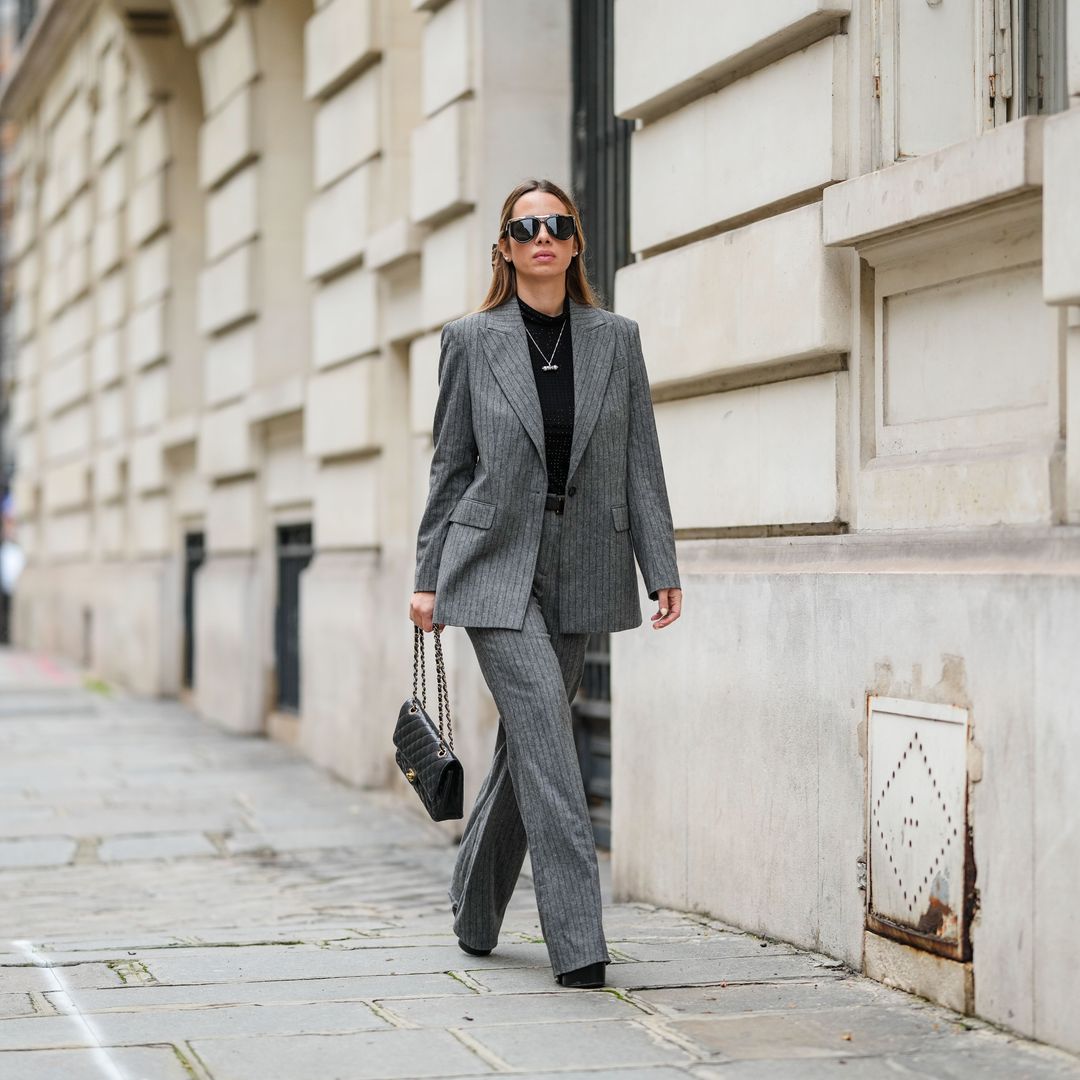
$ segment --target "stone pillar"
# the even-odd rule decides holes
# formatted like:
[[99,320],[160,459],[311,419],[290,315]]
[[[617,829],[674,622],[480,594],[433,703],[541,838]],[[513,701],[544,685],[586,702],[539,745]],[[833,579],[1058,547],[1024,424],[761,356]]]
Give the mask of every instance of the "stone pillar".
[[302,692],[301,746],[315,759],[362,785],[385,785],[392,760],[387,724],[405,692],[395,672],[405,673],[407,633],[400,606],[402,505],[400,478],[407,438],[406,336],[414,332],[411,312],[419,268],[416,232],[408,218],[408,135],[416,121],[415,81],[421,20],[401,0],[332,0],[316,8],[305,28],[305,90],[314,111],[314,192],[307,210],[304,268],[314,290],[312,367],[305,396],[305,452],[314,465],[314,559],[303,577],[301,602]]

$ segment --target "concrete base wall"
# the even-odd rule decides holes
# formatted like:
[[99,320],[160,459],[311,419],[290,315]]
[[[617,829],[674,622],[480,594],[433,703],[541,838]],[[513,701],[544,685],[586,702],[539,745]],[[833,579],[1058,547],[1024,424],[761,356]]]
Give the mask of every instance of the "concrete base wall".
[[[349,780],[364,786],[381,786],[388,782],[392,760],[390,740],[394,710],[408,692],[402,678],[406,670],[406,632],[390,634],[382,623],[378,598],[380,576],[373,555],[356,553],[318,554],[301,577],[301,690],[303,713],[300,725],[300,746],[309,757]],[[397,680],[386,677],[388,672],[398,673]]]
[[159,696],[178,693],[180,669],[180,584],[176,564],[170,559],[148,559],[124,563],[72,564],[60,568],[29,566],[20,579],[13,606],[13,642],[19,646],[55,652],[85,665],[89,670],[136,693]]
[[[1080,1050],[1080,1031],[1070,991],[1080,959],[1070,900],[1080,889],[1080,817],[1073,778],[1080,774],[1080,670],[1074,650],[1080,635],[1080,577],[1075,566],[1056,559],[1057,573],[964,566],[963,552],[937,572],[898,572],[909,559],[903,541],[841,538],[754,542],[725,548],[723,541],[682,544],[679,559],[687,580],[686,609],[678,625],[657,635],[646,629],[612,636],[614,879],[617,896],[702,911],[754,931],[821,950],[863,968],[867,694],[968,707],[975,746],[982,754],[982,780],[971,785],[971,806],[979,908],[973,927],[974,1012],[1040,1039]],[[876,562],[874,573],[851,557],[856,551]]]
[[219,556],[208,558],[196,576],[195,609],[195,679],[197,708],[202,715],[235,732],[250,734],[262,732],[269,707],[269,679],[264,660],[263,640],[265,595],[261,589],[256,558],[247,555]]

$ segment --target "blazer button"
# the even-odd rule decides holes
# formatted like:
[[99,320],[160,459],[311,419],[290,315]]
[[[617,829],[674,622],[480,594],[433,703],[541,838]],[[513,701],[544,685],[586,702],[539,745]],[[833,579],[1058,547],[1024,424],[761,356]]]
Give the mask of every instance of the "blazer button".
[[575,494],[577,489],[574,485],[568,488],[566,493],[571,496]]

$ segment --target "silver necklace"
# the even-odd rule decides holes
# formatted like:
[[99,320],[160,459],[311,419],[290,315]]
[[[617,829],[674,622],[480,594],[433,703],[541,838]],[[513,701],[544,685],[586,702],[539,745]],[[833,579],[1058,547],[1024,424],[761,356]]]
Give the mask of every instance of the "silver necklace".
[[546,362],[540,369],[544,371],[557,370],[559,365],[553,363],[553,358],[557,350],[561,337],[566,325],[567,320],[564,319],[559,335],[557,339],[550,358],[545,355],[526,325],[525,329],[529,337]]

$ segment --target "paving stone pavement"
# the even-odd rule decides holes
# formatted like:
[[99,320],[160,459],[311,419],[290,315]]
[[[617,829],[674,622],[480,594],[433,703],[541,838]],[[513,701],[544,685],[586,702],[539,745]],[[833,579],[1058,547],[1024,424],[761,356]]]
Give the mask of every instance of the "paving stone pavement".
[[611,902],[609,864],[602,858],[606,928],[613,959],[604,991],[566,990],[555,985],[539,929],[531,882],[524,875],[510,906],[500,947],[486,959],[467,956],[456,946],[446,892],[455,850],[416,807],[394,795],[350,789],[279,743],[225,734],[178,704],[85,688],[79,673],[43,656],[0,651],[0,1079],[5,1080],[336,1080],[507,1075],[597,1080],[742,1080],[746,1078],[1080,1078],[1077,1060],[860,978],[827,958],[734,931],[711,919],[640,904]]

